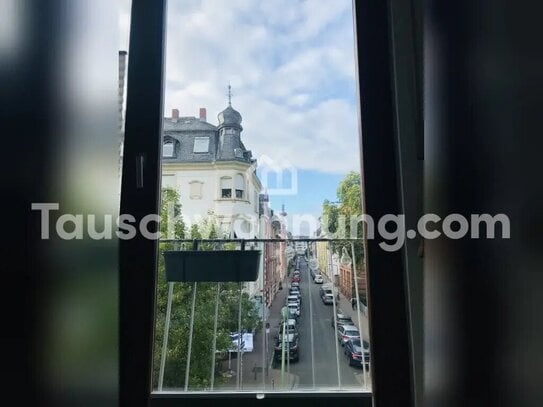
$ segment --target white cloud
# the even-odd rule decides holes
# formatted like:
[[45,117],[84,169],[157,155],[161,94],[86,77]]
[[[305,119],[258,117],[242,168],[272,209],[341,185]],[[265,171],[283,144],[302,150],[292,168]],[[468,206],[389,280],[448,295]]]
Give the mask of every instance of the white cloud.
[[[242,114],[244,130],[241,138],[255,156],[263,155],[290,162],[300,169],[312,169],[327,172],[340,173],[359,168],[357,118],[355,101],[354,50],[350,0],[337,0],[332,3],[320,0],[268,0],[264,1],[242,0],[169,0],[166,59],[165,112],[178,107],[181,115],[198,115],[198,107],[208,107],[208,122],[216,123],[215,117],[226,105],[226,85],[231,81],[233,92],[233,106]],[[121,29],[127,25],[125,17],[122,21]]]

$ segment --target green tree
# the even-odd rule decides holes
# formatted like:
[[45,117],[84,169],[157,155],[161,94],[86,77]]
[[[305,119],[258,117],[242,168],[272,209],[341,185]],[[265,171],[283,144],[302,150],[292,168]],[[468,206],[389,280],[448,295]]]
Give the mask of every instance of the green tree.
[[[328,200],[324,201],[322,206],[321,227],[329,232],[329,236],[333,238],[348,238],[355,237],[361,239],[363,238],[363,222],[356,222],[357,218],[362,215],[361,194],[361,178],[359,173],[352,171],[347,174],[339,184],[336,193],[337,202],[333,203]],[[355,258],[358,271],[363,265],[363,245],[361,241],[355,241]],[[351,246],[350,243],[337,241],[330,244],[333,252],[341,256],[343,247],[345,247],[352,258]],[[351,221],[354,221],[353,226],[356,226],[356,230],[351,230]]]
[[160,231],[163,239],[183,239],[185,236],[185,225],[181,216],[181,206],[179,202],[180,197],[178,192],[174,189],[169,187],[162,189],[162,194],[160,216]]

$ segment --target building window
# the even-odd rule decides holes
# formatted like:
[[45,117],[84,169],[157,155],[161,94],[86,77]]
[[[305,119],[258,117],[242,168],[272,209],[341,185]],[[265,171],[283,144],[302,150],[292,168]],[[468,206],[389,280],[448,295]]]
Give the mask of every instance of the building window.
[[190,199],[202,199],[202,189],[203,183],[200,181],[193,181],[189,182],[189,195]]
[[236,189],[235,191],[237,200],[238,199],[243,199],[244,197],[245,182],[244,178],[242,174],[237,174],[236,177]]
[[196,153],[207,153],[209,150],[209,137],[195,137],[194,141],[194,145],[193,152]]
[[220,181],[221,194],[221,198],[232,198],[232,178],[230,177],[222,177]]
[[163,145],[163,157],[173,157],[174,155],[174,145],[173,141],[169,140],[167,141],[165,141]]

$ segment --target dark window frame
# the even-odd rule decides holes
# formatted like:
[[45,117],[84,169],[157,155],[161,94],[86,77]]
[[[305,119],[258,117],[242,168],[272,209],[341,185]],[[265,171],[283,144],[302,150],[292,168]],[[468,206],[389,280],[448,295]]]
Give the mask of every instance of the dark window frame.
[[[159,211],[162,146],[163,91],[165,28],[165,0],[133,0],[132,4],[123,174],[121,190],[121,213],[131,214],[139,221],[145,216]],[[388,406],[413,406],[408,315],[406,298],[405,269],[401,251],[392,253],[382,251],[377,240],[367,241],[370,336],[372,345],[372,393],[327,393],[323,392],[267,393],[265,399],[256,402],[263,406],[274,404],[296,405],[302,399],[310,399],[315,406],[335,405]],[[398,177],[397,141],[394,128],[394,107],[390,44],[390,17],[387,2],[353,1],[355,20],[359,85],[361,124],[364,137],[361,141],[366,212],[377,218],[384,213],[400,213],[400,193]],[[255,394],[152,394],[151,381],[156,275],[158,242],[146,239],[139,231],[134,239],[120,241],[120,366],[119,393],[121,406],[178,406],[180,400],[188,400],[196,406],[234,399],[239,406],[255,405]],[[372,273],[372,270],[395,270],[387,273]]]

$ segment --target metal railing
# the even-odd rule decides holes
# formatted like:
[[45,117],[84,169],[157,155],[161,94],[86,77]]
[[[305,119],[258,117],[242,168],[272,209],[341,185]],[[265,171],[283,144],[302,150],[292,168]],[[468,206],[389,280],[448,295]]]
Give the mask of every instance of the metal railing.
[[[356,314],[362,352],[362,376],[361,389],[345,387],[343,382],[339,342],[337,338],[338,321],[337,316],[340,309],[340,296],[338,288],[333,280],[333,298],[332,302],[337,389],[330,385],[331,390],[356,391],[370,391],[368,373],[366,366],[366,350],[364,346],[364,318],[361,314],[361,299],[358,285],[359,271],[356,266],[355,243],[362,243],[362,239],[295,238],[291,239],[282,239],[278,238],[264,239],[169,239],[161,240],[161,244],[172,244],[175,250],[202,248],[205,243],[216,243],[215,249],[225,243],[235,243],[238,250],[243,250],[249,245],[263,248],[267,244],[273,243],[316,242],[327,242],[327,251],[328,269],[333,278],[332,249],[332,242],[341,242],[350,246],[356,304]],[[221,307],[221,290],[224,284],[218,281],[215,287],[214,306],[209,383],[202,391],[244,391],[243,364],[243,350],[242,301],[242,296],[245,289],[243,282],[239,283],[238,292],[236,372],[235,389],[225,385],[217,387],[216,375],[217,339],[219,324],[219,311]],[[265,265],[262,264],[263,274],[260,278],[258,289],[260,293],[262,333],[261,344],[262,350],[260,371],[255,362],[254,371],[255,380],[259,370],[262,374],[261,388],[251,388],[256,391],[265,392],[286,389],[280,387],[276,389],[276,383],[269,373],[269,352],[270,346],[267,327],[270,319],[270,313],[265,302],[265,292],[266,274]],[[165,374],[172,321],[172,311],[174,292],[174,282],[168,282],[164,326],[160,348],[160,362],[155,367],[158,371],[158,378],[155,391],[164,392]],[[189,328],[184,375],[184,385],[181,391],[190,393],[191,363],[195,338],[194,325],[198,287],[198,282],[192,282],[191,295]],[[311,367],[311,381],[310,390],[319,390],[316,380],[314,309],[312,290],[312,284],[308,284],[309,320]],[[286,359],[286,369],[287,377],[291,378],[290,343]],[[309,261],[307,263],[306,278],[311,281]],[[287,390],[292,390],[295,384],[291,384]],[[231,349],[227,349],[230,361]],[[272,360],[276,357],[272,350]],[[155,341],[155,346],[158,350],[159,345]],[[288,270],[284,270],[286,279]]]

